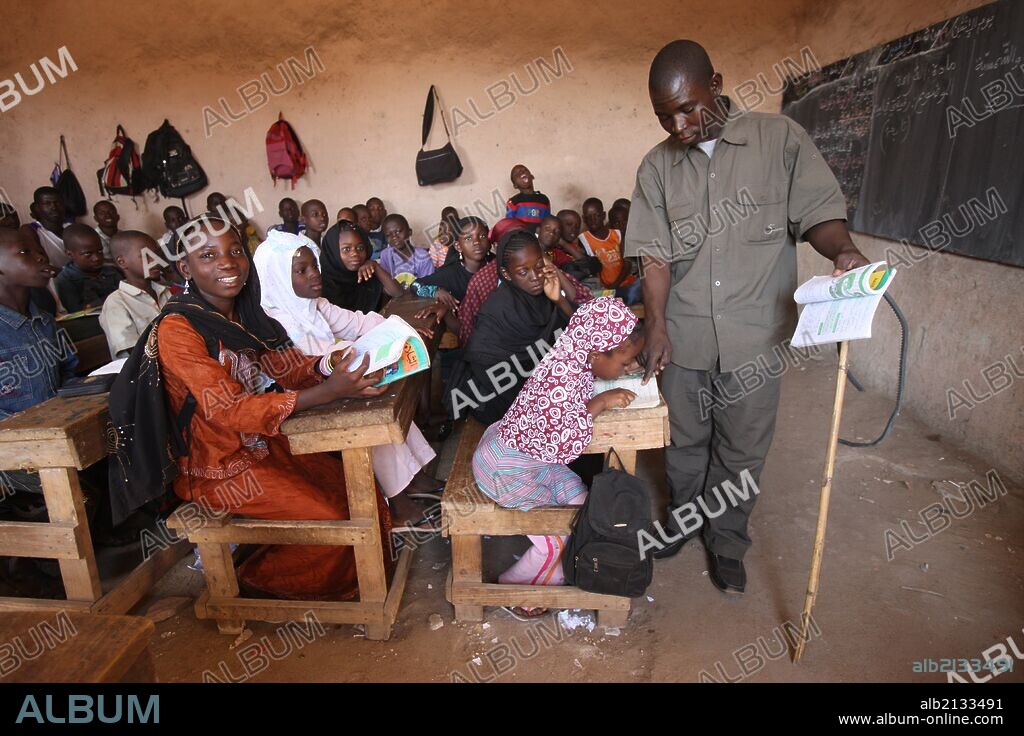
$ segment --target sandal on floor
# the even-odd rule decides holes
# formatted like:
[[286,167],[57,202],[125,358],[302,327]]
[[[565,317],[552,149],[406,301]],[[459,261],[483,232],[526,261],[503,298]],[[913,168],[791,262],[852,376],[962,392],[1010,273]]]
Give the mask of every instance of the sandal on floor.
[[433,492],[421,493],[410,493],[406,494],[410,500],[441,502],[441,494],[444,489],[443,485]]
[[510,607],[502,605],[502,609],[509,613],[512,617],[519,621],[528,622],[549,614],[549,609],[542,607],[527,608],[520,606]]

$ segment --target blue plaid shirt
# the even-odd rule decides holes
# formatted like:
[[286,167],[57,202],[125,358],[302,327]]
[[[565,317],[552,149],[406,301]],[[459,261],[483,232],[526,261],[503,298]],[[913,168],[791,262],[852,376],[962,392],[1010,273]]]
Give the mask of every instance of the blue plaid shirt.
[[28,317],[4,305],[0,305],[0,420],[54,397],[62,383],[72,378],[78,362],[74,344],[65,330],[59,327],[53,317],[30,303]]

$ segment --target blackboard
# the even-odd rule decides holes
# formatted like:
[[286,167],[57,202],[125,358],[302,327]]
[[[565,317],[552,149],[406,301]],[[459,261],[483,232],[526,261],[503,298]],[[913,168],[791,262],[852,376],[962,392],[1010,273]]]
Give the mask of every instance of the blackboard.
[[782,112],[804,126],[834,171],[846,196],[850,227],[856,231],[1017,266],[1024,266],[1024,1],[1000,0],[788,81],[784,94]]

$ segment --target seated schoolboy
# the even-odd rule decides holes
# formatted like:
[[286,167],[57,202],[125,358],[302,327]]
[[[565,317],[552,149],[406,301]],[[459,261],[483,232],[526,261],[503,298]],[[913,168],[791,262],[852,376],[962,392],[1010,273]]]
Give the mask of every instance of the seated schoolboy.
[[384,220],[388,214],[387,210],[382,200],[378,197],[370,197],[367,201],[365,205],[369,219],[367,230],[370,238],[374,246],[374,252],[373,256],[374,260],[378,260],[380,254],[387,245],[386,236],[383,231]]
[[569,255],[572,259],[560,267],[568,274],[581,281],[596,275],[601,271],[601,262],[588,253],[578,240],[582,227],[582,221],[578,213],[570,209],[562,209],[557,215],[561,225],[560,235],[557,250]]
[[578,244],[565,248],[562,243],[562,224],[560,219],[553,215],[547,215],[541,222],[537,230],[538,241],[548,258],[557,266],[563,269],[577,260],[585,260],[586,254]]
[[[180,498],[247,517],[283,520],[344,520],[349,518],[342,461],[326,453],[293,455],[280,431],[281,423],[293,413],[348,397],[378,397],[384,389],[372,386],[380,377],[366,374],[367,360],[355,367],[352,354],[336,352],[324,357],[306,356],[293,347],[283,327],[267,316],[260,306],[258,277],[238,231],[224,220],[201,216],[185,224],[180,243],[189,243],[178,266],[189,282],[189,292],[173,298],[143,336],[111,391],[110,405],[120,477],[113,479],[119,507],[131,507],[162,491],[162,484],[139,487],[145,478],[159,477],[167,459],[167,442],[153,435],[160,427],[176,448],[174,490]],[[238,568],[239,582],[247,594],[307,599],[344,600],[359,595],[352,546],[287,544],[261,547]],[[384,539],[389,539],[390,514],[378,493],[378,505]],[[228,482],[260,489],[255,494],[224,492]],[[128,424],[155,428],[147,433],[129,431]],[[178,423],[187,421],[187,431],[178,431]],[[154,384],[163,388],[163,397],[153,390]],[[182,413],[191,403],[195,411]]]
[[116,234],[120,216],[113,202],[106,200],[102,200],[94,204],[93,215],[97,225],[95,229],[100,238],[103,251],[104,264],[113,265],[113,260],[110,249],[110,240]]
[[[0,356],[0,421],[54,397],[62,383],[72,378],[78,362],[71,339],[50,313],[42,310],[30,297],[30,291],[44,292],[55,271],[39,243],[23,229],[0,228]],[[5,476],[12,489],[40,493],[41,489],[38,473],[7,470]],[[39,370],[27,370],[34,365]]]
[[32,230],[53,266],[59,271],[69,260],[63,242],[63,230],[70,222],[66,217],[63,201],[55,188],[50,186],[36,188],[33,194],[33,201],[30,208],[33,221],[23,228]]
[[227,205],[227,197],[218,190],[207,195],[206,202],[207,212],[215,214],[220,217],[228,218],[230,214]]
[[628,222],[629,208],[620,204],[616,204],[608,211],[608,223],[611,228],[619,231],[624,239]]
[[100,239],[95,230],[84,225],[75,223],[66,227],[63,232],[64,245],[70,261],[55,278],[55,285],[61,302],[68,311],[72,312],[101,306],[108,295],[117,290],[121,275],[117,268],[104,264]]
[[372,223],[368,208],[363,204],[357,204],[352,207],[355,217],[354,223],[366,233],[369,240],[370,250],[367,256],[374,261],[378,261],[385,245],[383,237],[383,232],[379,230],[371,236]]
[[511,183],[519,191],[506,202],[506,217],[514,218],[526,223],[527,227],[531,232],[535,232],[542,219],[551,213],[550,202],[549,198],[533,188],[534,177],[526,165],[516,164],[510,172]]
[[591,197],[583,203],[583,218],[588,230],[580,235],[579,241],[587,250],[588,254],[596,257],[601,261],[602,267],[599,277],[603,286],[607,289],[614,289],[617,295],[629,304],[635,304],[642,297],[641,284],[632,271],[632,262],[623,257],[621,232],[606,226],[606,215],[601,200]]
[[328,217],[327,208],[321,200],[311,199],[303,203],[301,210],[303,233],[319,247],[324,232],[328,226]]
[[177,229],[181,227],[187,220],[185,213],[181,207],[172,205],[165,208],[162,214],[163,220],[166,230],[159,238],[158,242],[162,249],[168,249]]
[[[30,299],[31,289],[44,289],[55,272],[41,246],[23,229],[0,228],[0,356],[0,420],[53,397],[63,382],[73,377],[77,362],[72,342],[63,328],[58,326],[53,316],[39,309]],[[18,366],[40,366],[42,370],[23,370]],[[41,356],[60,356],[60,360],[42,360]],[[40,346],[43,342],[49,343],[45,349]]]
[[[472,277],[466,288],[466,293],[459,305],[459,344],[463,346],[467,345],[474,329],[476,316],[482,304],[498,286],[499,276],[496,261],[492,260],[479,269]],[[561,269],[557,269],[558,276],[568,299],[575,303],[583,303],[593,298],[592,293],[578,280]],[[494,225],[490,236],[492,244],[499,242],[504,235],[517,229],[526,229],[523,224],[513,218],[505,218]]]
[[[267,314],[283,326],[296,347],[307,355],[321,355],[343,349],[386,320],[375,312],[364,313],[340,308],[322,297],[323,281],[318,267],[319,251],[308,239],[284,233],[270,233],[253,258],[260,280],[262,305]],[[422,510],[409,501],[419,495],[436,491],[443,485],[423,470],[437,456],[415,424],[410,424],[405,443],[381,445],[372,448],[371,455],[375,475],[396,516],[404,520],[422,517]],[[432,336],[432,329],[421,330],[428,337]]]
[[429,275],[435,270],[427,249],[414,246],[411,241],[412,231],[405,217],[399,214],[390,214],[385,217],[382,228],[388,245],[381,254],[379,265],[405,287],[417,279]]
[[278,230],[294,234],[302,233],[305,229],[305,224],[300,221],[300,210],[298,205],[294,199],[289,197],[280,199],[278,213],[283,222],[271,226],[270,231]]
[[[634,367],[643,338],[634,332],[638,320],[620,300],[604,296],[580,307],[569,321],[567,327],[533,373],[507,412],[487,428],[473,456],[473,475],[481,490],[500,506],[527,511],[540,506],[582,505],[588,492],[582,479],[567,466],[579,457],[592,440],[594,420],[607,409],[626,407],[636,395],[618,387],[593,396],[594,378],[611,379],[621,377],[628,368]],[[497,579],[502,584],[539,585],[560,585],[564,583],[561,555],[568,537],[549,535],[529,535],[533,546]],[[544,613],[543,609],[520,608],[513,613],[532,617]]]
[[[138,231],[120,231],[112,238],[111,247],[116,263],[124,275],[117,288],[104,302],[99,321],[107,340],[110,354],[113,359],[125,357],[129,354],[146,328],[158,315],[171,296],[170,290],[158,281],[161,277],[160,251],[157,244],[150,236]],[[144,259],[143,251],[149,249],[149,255]],[[148,270],[144,270],[144,264],[150,264]]]
[[564,328],[577,306],[568,298],[558,269],[545,259],[534,235],[525,230],[514,230],[502,236],[495,262],[502,284],[489,295],[475,316],[475,327],[464,351],[462,364],[456,367],[446,388],[445,402],[456,420],[468,412],[487,426],[501,418],[540,359],[544,344],[550,347],[559,328]]
[[357,219],[354,208],[348,207],[343,207],[338,210],[336,221],[345,220],[357,225]]
[[368,208],[363,204],[356,204],[351,209],[355,216],[355,220],[353,222],[369,234],[371,224],[371,220]]

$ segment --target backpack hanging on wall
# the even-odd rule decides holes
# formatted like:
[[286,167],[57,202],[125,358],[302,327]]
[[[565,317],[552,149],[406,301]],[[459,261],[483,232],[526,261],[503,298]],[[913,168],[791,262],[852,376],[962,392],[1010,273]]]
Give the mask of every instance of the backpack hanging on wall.
[[114,141],[103,167],[97,171],[97,179],[101,195],[128,195],[133,197],[143,192],[141,162],[134,141],[127,136],[122,126],[118,124]]
[[[421,148],[417,155],[415,164],[418,183],[422,186],[452,181],[462,175],[463,167],[457,153],[453,147],[445,116],[435,86],[431,85],[427,95],[422,126],[422,137]],[[438,149],[424,150],[432,125],[434,114],[434,102],[436,98],[447,137],[446,145]]]
[[183,198],[204,188],[208,183],[205,172],[195,159],[190,148],[175,128],[165,119],[162,125],[147,137],[142,157],[143,185],[145,189],[157,188],[162,196],[172,198]]
[[[653,580],[653,560],[648,552],[641,558],[638,536],[640,529],[651,533],[650,491],[644,481],[623,470],[609,468],[605,471],[595,476],[588,497],[574,519],[571,536],[565,548],[563,566],[566,583],[590,592],[631,597],[642,595]],[[609,449],[608,458],[615,451]]]
[[64,205],[66,215],[73,219],[85,215],[87,211],[87,205],[84,193],[75,175],[71,170],[64,136],[60,135],[58,160],[51,175],[51,182],[57,190]]
[[279,112],[279,119],[271,126],[266,135],[265,144],[269,170],[275,187],[277,179],[289,179],[293,190],[297,181],[305,172],[308,165],[308,160],[293,128],[287,121],[283,119],[283,114]]

